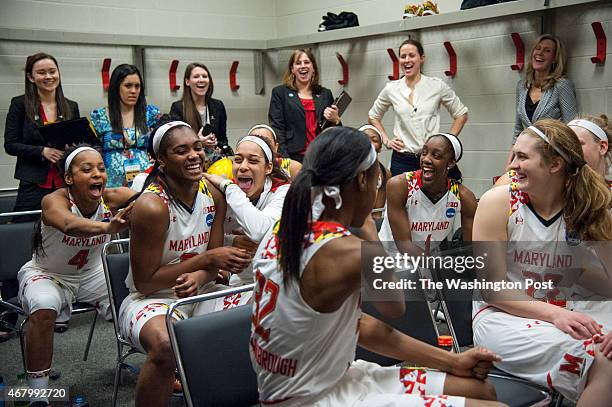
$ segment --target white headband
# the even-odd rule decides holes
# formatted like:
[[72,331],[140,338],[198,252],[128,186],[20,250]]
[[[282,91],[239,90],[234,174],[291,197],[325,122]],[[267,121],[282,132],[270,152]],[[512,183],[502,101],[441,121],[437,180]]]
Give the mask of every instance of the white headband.
[[593,122],[588,120],[580,119],[576,119],[569,122],[567,126],[574,126],[581,127],[591,132],[601,140],[607,142],[608,138],[606,133],[603,129]]
[[[317,221],[320,217],[324,210],[325,206],[322,200],[324,194],[334,201],[336,210],[342,208],[342,200],[340,188],[337,184],[331,186],[315,186],[311,187],[312,213],[312,217],[313,221]],[[365,160],[360,163],[355,172],[355,176],[361,172],[366,170],[372,166],[377,160],[377,155],[373,145],[370,143],[370,150]]]
[[251,135],[252,131],[256,130],[257,129],[265,129],[269,131],[270,131],[273,136],[275,142],[277,141],[277,137],[275,131],[269,126],[265,124],[258,124],[256,125],[255,125],[249,130],[247,134],[250,135]]
[[381,143],[382,143],[382,135],[380,131],[375,126],[368,124],[364,124],[366,125],[361,126],[358,130],[363,132],[368,129],[373,131],[377,134],[379,138]]
[[549,138],[540,130],[536,127],[534,126],[530,126],[527,128],[531,130],[534,132],[543,140],[555,150],[566,162],[566,163],[571,164],[571,161],[568,156],[564,153],[558,148],[555,145],[551,144]]
[[457,162],[461,159],[463,150],[462,145],[458,137],[453,134],[449,133],[437,133],[433,135],[430,137],[437,136],[442,136],[446,138],[451,144],[453,148],[454,152],[454,157]]
[[184,126],[190,128],[192,127],[190,125],[182,121],[171,121],[159,127],[156,131],[153,137],[152,145],[153,151],[157,156],[161,141],[168,130],[174,127],[179,126]]
[[84,151],[90,150],[95,152],[98,153],[98,151],[91,147],[87,146],[82,146],[84,147],[79,147],[77,148],[69,154],[65,161],[64,170],[66,172],[67,172],[73,159],[80,153]]
[[248,135],[239,140],[237,144],[236,145],[236,149],[242,142],[246,141],[250,141],[257,144],[263,151],[268,161],[268,162],[272,162],[272,152],[270,148],[266,142],[260,138],[255,136],[252,136]]

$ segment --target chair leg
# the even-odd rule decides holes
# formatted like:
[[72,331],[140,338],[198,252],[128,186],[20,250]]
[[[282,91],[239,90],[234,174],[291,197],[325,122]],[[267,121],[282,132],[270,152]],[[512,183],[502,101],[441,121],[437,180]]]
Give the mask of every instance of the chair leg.
[[90,345],[92,340],[93,334],[95,327],[98,315],[98,311],[94,311],[94,315],[89,334],[83,358],[83,361],[87,361],[89,349],[90,349]]
[[24,329],[28,319],[27,315],[18,327],[18,331],[20,343],[20,347],[24,372],[27,372],[26,355],[25,348],[26,346],[24,334]]
[[561,407],[563,404],[564,397],[559,393],[558,393],[556,398],[555,407]]
[[122,363],[118,360],[116,365],[114,383],[113,393],[112,400],[112,407],[116,407],[117,403],[118,389],[121,377],[122,365]]

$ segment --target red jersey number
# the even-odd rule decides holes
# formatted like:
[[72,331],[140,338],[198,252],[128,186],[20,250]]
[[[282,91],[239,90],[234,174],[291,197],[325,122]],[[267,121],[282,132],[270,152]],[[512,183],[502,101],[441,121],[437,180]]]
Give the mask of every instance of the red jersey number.
[[[267,315],[274,311],[277,301],[280,289],[278,284],[271,280],[264,277],[259,270],[256,270],[257,288],[254,294],[255,300],[255,309],[252,317],[252,321],[255,333],[260,336],[263,340],[268,341],[270,333],[270,329],[264,329],[261,325],[261,320]],[[269,294],[263,302],[262,300],[265,292]]]
[[79,270],[85,266],[88,262],[88,259],[89,249],[83,249],[85,250],[81,250],[74,256],[68,261],[68,265],[71,265],[76,266],[76,269]]

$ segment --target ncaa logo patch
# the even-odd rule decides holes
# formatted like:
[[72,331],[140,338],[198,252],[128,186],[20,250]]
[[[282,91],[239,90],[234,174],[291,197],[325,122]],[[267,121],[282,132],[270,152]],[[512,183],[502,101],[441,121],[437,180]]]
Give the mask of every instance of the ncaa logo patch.
[[447,218],[451,218],[455,216],[456,212],[456,209],[451,207],[452,208],[447,208],[446,213]]
[[206,223],[207,226],[210,227],[212,226],[214,218],[214,215],[212,213],[208,213],[210,214],[207,214],[205,219]]

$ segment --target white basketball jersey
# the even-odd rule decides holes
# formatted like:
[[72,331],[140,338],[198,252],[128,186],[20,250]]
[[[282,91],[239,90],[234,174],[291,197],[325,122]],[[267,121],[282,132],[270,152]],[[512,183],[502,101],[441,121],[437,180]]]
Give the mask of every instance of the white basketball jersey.
[[[540,217],[530,205],[528,195],[518,189],[516,175],[512,170],[509,174],[511,181],[509,188],[509,201],[510,207],[507,225],[508,245],[506,256],[507,272],[506,281],[522,282],[524,288],[527,279],[539,282],[554,281],[556,289],[536,289],[533,285],[524,292],[535,299],[565,306],[565,301],[573,291],[573,286],[579,276],[579,270],[576,257],[571,247],[580,244],[579,240],[566,235],[566,225],[562,211],[547,221]],[[486,303],[478,301],[474,309],[474,316],[486,308],[493,310]]]
[[[262,240],[253,262],[257,281],[254,296],[250,344],[251,361],[257,375],[260,398],[263,402],[277,401],[318,394],[336,384],[354,359],[358,335],[358,321],[361,315],[359,290],[352,294],[337,311],[330,313],[320,313],[312,309],[301,296],[298,280],[286,285],[277,262],[278,222]],[[323,245],[332,240],[351,235],[342,224],[326,222],[313,222],[301,259],[300,276],[310,260]]]
[[[202,178],[192,209],[188,208],[175,200],[171,200],[160,183],[151,183],[142,194],[153,193],[159,196],[169,208],[169,224],[165,239],[161,261],[161,265],[175,264],[192,257],[206,250],[210,237],[210,232],[216,212],[216,208],[211,194],[204,180]],[[130,270],[125,283],[131,292],[136,292],[130,263]],[[173,291],[169,288],[158,291],[156,294],[173,295]]]
[[[409,218],[412,242],[424,250],[426,241],[431,241],[430,249],[436,248],[445,239],[451,239],[453,235],[461,226],[461,203],[459,191],[459,183],[452,179],[448,178],[448,186],[446,194],[435,203],[430,200],[422,190],[422,170],[405,173],[408,190],[405,208]],[[386,209],[383,223],[378,238],[383,242],[394,240]]]
[[[75,276],[93,271],[100,271],[102,267],[101,255],[103,244],[110,240],[110,235],[105,234],[89,237],[76,237],[67,235],[54,227],[46,225],[41,221],[42,249],[41,255],[33,254],[33,261],[35,265],[55,274],[70,276]],[[94,221],[109,222],[113,215],[102,198],[96,210],[89,219]],[[79,217],[84,217],[74,201],[73,197],[69,194],[70,209],[73,214]]]
[[[261,211],[268,206],[268,204],[282,197],[283,201],[290,185],[283,180],[275,179],[267,177],[264,184],[264,189],[254,206]],[[226,217],[224,223],[224,234],[232,234],[236,232],[244,232],[239,220],[229,202],[228,203]],[[251,264],[240,272],[231,275],[229,284],[233,287],[242,285],[254,283],[254,277]],[[280,208],[274,218],[279,219],[282,212],[282,208]],[[250,236],[247,233],[247,237],[256,242],[254,243],[261,243]],[[269,228],[265,228],[261,233],[265,232]],[[243,218],[246,215],[242,214]]]

